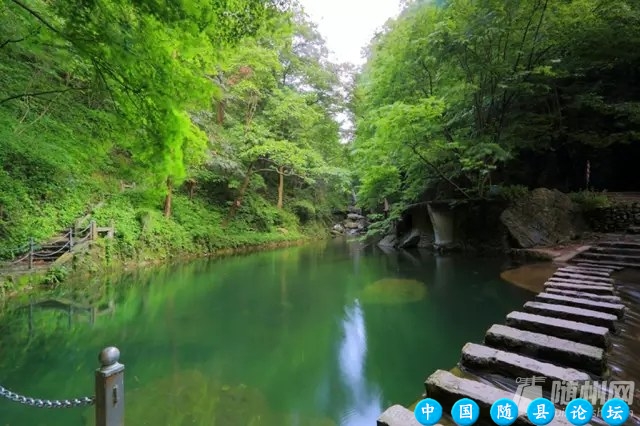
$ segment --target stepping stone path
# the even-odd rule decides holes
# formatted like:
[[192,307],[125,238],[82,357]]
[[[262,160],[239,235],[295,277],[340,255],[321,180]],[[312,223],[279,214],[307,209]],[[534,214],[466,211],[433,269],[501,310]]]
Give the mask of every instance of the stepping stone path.
[[[554,380],[572,381],[607,380],[609,373],[607,358],[611,336],[625,316],[626,308],[617,294],[615,281],[610,275],[625,268],[640,268],[640,239],[630,240],[626,237],[617,240],[603,241],[576,256],[568,265],[559,268],[544,285],[544,290],[520,309],[508,314],[503,324],[495,324],[487,330],[483,344],[468,343],[463,347],[459,367],[470,373],[486,373],[511,379],[536,376],[546,378],[540,385],[548,389]],[[473,399],[480,406],[480,419],[491,422],[489,411],[492,404],[500,398],[513,399],[514,393],[470,378],[461,378],[447,371],[438,370],[425,381],[426,397],[433,398],[442,405],[444,414],[448,415],[454,403],[463,398]],[[378,420],[377,426],[417,426],[413,412],[395,404],[385,411]],[[526,416],[526,409],[530,401],[521,397],[518,403],[518,417],[514,425],[531,425]],[[563,414],[564,407],[557,406],[556,416],[550,425],[569,425]]]

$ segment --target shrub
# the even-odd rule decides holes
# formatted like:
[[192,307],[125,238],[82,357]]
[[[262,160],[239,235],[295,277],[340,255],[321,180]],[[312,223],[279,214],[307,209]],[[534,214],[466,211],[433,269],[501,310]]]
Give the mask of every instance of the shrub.
[[497,186],[492,186],[488,193],[489,197],[499,199],[510,202],[514,202],[519,200],[525,197],[529,193],[529,189],[525,186],[521,185],[495,185]]
[[310,202],[306,200],[300,200],[292,203],[291,209],[295,215],[299,218],[300,222],[304,224],[308,222],[316,217],[316,209],[314,205]]
[[609,207],[611,203],[605,192],[598,192],[585,190],[583,191],[577,192],[569,194],[572,201],[578,205],[581,209],[586,210],[593,210],[593,209]]

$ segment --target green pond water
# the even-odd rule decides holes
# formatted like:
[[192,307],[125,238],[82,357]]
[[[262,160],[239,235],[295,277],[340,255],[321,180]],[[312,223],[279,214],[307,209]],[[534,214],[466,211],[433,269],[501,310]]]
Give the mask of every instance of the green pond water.
[[[377,248],[335,241],[273,251],[157,268],[110,280],[97,277],[83,284],[84,291],[69,289],[55,296],[60,301],[76,300],[76,306],[69,309],[66,305],[25,300],[5,305],[0,322],[0,385],[15,391],[40,398],[67,398],[93,394],[93,375],[101,348],[112,345],[119,347],[126,370],[126,425],[279,426],[370,426],[387,406],[397,403],[408,405],[420,397],[423,380],[436,369],[449,369],[457,363],[464,342],[481,341],[487,328],[527,300],[531,294],[499,279],[502,261],[461,257],[437,257],[421,252],[385,253]],[[0,398],[0,426],[93,425],[93,408],[54,410],[30,408]],[[94,314],[82,307],[93,302]]]

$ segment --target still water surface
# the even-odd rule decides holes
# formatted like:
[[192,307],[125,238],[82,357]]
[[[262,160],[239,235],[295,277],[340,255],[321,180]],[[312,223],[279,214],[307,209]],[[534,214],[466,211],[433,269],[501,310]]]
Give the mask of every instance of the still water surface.
[[[487,328],[530,298],[532,294],[498,279],[501,261],[463,257],[435,257],[423,252],[385,253],[377,248],[332,242],[172,266],[141,272],[114,280],[95,278],[92,284],[99,309],[94,318],[86,310],[49,306],[6,307],[0,328],[0,384],[15,391],[42,398],[62,398],[93,394],[93,373],[101,347],[118,345],[126,368],[126,425],[279,426],[370,426],[386,407],[397,402],[408,405],[421,396],[423,379],[438,368],[449,369],[458,361],[462,345],[468,341],[481,341]],[[0,426],[76,426],[92,424],[92,409],[52,410],[29,408],[0,399]],[[68,291],[57,298],[80,300],[80,293]]]

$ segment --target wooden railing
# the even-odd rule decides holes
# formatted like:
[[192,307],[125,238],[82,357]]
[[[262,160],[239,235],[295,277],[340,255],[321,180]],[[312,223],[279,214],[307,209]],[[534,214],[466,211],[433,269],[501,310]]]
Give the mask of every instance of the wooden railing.
[[107,227],[98,227],[95,220],[91,220],[85,228],[78,230],[71,227],[58,237],[43,244],[36,244],[34,238],[30,238],[30,242],[25,245],[4,251],[10,253],[9,259],[0,263],[0,268],[17,270],[22,269],[26,269],[30,270],[36,268],[38,264],[45,264],[52,263],[66,253],[70,252],[78,245],[90,241],[97,240],[102,234],[108,238],[113,238],[115,234],[115,229],[113,226]]

